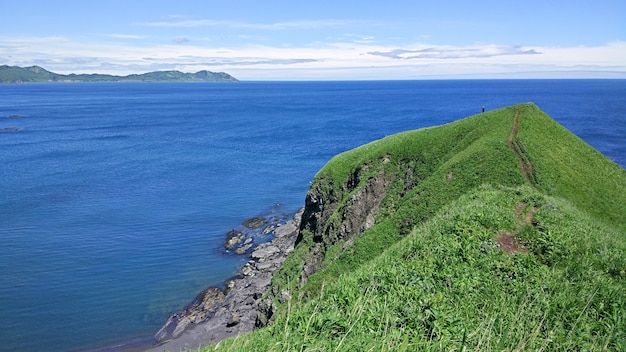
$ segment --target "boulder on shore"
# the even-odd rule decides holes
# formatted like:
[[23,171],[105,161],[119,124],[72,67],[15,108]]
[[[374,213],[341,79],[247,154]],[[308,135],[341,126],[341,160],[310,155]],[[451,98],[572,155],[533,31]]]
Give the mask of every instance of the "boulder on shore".
[[164,326],[159,330],[155,336],[156,342],[162,342],[177,337],[191,324],[196,324],[208,319],[213,310],[218,304],[224,300],[225,296],[224,292],[220,288],[210,287],[199,294],[194,301],[182,310],[170,316]]

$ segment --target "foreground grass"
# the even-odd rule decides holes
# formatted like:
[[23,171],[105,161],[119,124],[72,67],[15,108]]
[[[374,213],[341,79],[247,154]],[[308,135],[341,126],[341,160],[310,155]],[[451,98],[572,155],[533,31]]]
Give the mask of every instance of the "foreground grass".
[[[626,346],[626,240],[618,230],[596,221],[566,201],[545,196],[528,188],[493,188],[486,185],[454,202],[371,262],[323,287],[316,298],[305,300],[293,299],[275,325],[238,338],[227,340],[205,350],[262,351],[427,350],[624,350]],[[518,251],[508,254],[498,247],[497,238],[503,233],[510,233],[519,243]]]

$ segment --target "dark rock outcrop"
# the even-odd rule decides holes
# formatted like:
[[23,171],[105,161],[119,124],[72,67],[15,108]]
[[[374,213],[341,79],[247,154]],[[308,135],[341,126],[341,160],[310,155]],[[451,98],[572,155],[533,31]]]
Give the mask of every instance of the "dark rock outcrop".
[[231,250],[234,248],[238,245],[242,243],[246,235],[242,232],[234,230],[230,230],[227,234],[224,246],[226,250]]
[[341,240],[345,241],[344,248],[350,246],[357,237],[370,228],[375,225],[375,216],[378,212],[380,205],[396,175],[387,175],[383,169],[363,180],[363,176],[370,169],[366,166],[355,170],[341,187],[339,192],[325,179],[318,180],[311,187],[306,197],[304,210],[297,243],[303,240],[303,235],[311,235],[315,244],[311,249],[311,260],[304,264],[301,275],[300,286],[304,285],[310,276],[319,270],[327,249]]
[[3,132],[14,132],[21,131],[22,129],[18,127],[8,127],[4,128],[0,128],[0,133]]
[[278,226],[286,220],[287,215],[283,214],[276,214],[276,210],[281,206],[277,205],[273,210],[265,214],[257,216],[244,220],[240,226],[229,231],[226,235],[224,246],[227,252],[231,252],[240,255],[248,253],[259,243],[263,243],[269,241],[270,235],[276,230]]
[[242,224],[247,227],[253,229],[257,229],[267,223],[267,220],[262,217],[259,216],[255,217],[244,220]]

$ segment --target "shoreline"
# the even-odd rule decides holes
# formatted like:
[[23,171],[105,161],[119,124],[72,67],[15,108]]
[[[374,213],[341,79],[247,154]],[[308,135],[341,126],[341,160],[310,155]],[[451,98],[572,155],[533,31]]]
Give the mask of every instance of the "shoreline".
[[281,266],[287,255],[293,251],[300,226],[303,208],[284,223],[278,223],[271,232],[272,240],[251,247],[248,256],[250,260],[240,269],[239,274],[225,282],[226,290],[216,287],[210,287],[201,292],[191,303],[181,310],[173,314],[155,335],[158,344],[144,349],[136,349],[132,351],[158,352],[165,351],[182,351],[211,345],[227,338],[237,336],[251,331],[255,328],[266,325],[268,320],[267,311],[271,311],[271,303],[263,300],[265,293],[270,289],[272,277]]
[[227,338],[249,332],[259,325],[259,310],[264,303],[271,305],[271,302],[261,302],[261,298],[269,289],[273,275],[281,266],[287,255],[293,250],[299,229],[303,207],[294,213],[284,213],[278,216],[276,210],[282,205],[275,205],[271,210],[243,221],[241,225],[224,234],[224,254],[240,257],[245,255],[249,259],[237,272],[224,281],[206,288],[182,308],[170,315],[159,330],[151,332],[72,350],[76,352],[139,352],[182,351],[210,345]]
[[[303,207],[296,213],[291,215],[291,219],[279,222],[266,234],[272,236],[272,240],[247,247],[246,254],[250,259],[240,270],[238,274],[224,282],[225,289],[215,286],[205,289],[187,306],[170,316],[163,326],[155,335],[156,344],[148,347],[132,349],[130,351],[158,352],[163,351],[180,351],[198,348],[214,344],[224,339],[240,335],[266,325],[273,311],[272,302],[263,298],[271,287],[271,281],[275,272],[280,268],[287,255],[293,251],[299,230]],[[246,240],[242,240],[241,245],[246,246]],[[232,237],[227,236],[226,243]]]

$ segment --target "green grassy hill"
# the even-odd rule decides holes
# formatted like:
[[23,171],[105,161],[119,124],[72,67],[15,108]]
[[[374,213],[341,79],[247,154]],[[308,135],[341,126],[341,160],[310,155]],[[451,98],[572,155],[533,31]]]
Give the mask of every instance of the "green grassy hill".
[[315,177],[308,194],[297,245],[273,280],[272,294],[276,305],[269,326],[205,349],[248,351],[441,350],[626,350],[626,171],[580,140],[531,103],[490,111],[442,126],[399,133],[334,157]]

